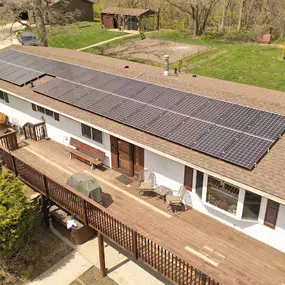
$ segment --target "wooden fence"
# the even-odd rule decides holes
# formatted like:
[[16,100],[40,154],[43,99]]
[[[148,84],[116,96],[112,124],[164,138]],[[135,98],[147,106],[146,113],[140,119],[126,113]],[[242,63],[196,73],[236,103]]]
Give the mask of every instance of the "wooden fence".
[[23,127],[24,134],[25,138],[26,139],[30,138],[31,139],[37,141],[44,138],[46,135],[45,122],[41,122],[36,124],[33,124],[29,122],[27,122]]
[[162,275],[175,284],[184,285],[221,285],[221,284],[183,260],[173,253],[127,225],[112,216],[107,209],[87,197],[67,186],[61,185],[32,167],[20,160],[4,149],[0,148],[0,156],[5,165],[21,179],[25,183],[46,197],[71,214],[75,214],[78,220],[91,227],[129,253],[135,258],[146,264],[154,270]]

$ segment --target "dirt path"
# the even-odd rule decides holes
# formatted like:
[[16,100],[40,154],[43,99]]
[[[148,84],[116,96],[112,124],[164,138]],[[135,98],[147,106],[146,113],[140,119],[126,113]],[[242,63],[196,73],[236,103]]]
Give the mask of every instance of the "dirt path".
[[129,34],[117,37],[104,41],[98,43],[85,47],[78,49],[77,50],[77,51],[81,51],[94,47],[104,44],[120,39],[121,39],[134,36],[138,34],[134,34],[132,33],[130,34]]

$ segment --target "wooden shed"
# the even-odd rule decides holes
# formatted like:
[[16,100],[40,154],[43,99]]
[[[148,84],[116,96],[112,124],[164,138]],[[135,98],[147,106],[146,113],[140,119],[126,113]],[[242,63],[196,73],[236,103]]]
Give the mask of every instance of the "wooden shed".
[[124,8],[120,7],[114,7],[105,9],[101,13],[101,18],[102,26],[108,29],[131,30],[146,31],[150,30],[159,29],[159,12],[153,10],[147,9]]

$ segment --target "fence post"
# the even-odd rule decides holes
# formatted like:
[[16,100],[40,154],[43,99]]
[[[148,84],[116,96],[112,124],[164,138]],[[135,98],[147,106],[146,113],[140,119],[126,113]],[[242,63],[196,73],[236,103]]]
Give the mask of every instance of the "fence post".
[[13,169],[13,173],[14,171],[15,176],[18,176],[15,162],[13,155],[10,153],[8,154],[10,154],[10,158],[12,163]]
[[138,259],[138,255],[137,240],[137,232],[133,230],[132,231],[132,247],[134,256],[136,260]]
[[99,252],[100,268],[100,272],[102,277],[104,277],[106,276],[105,259],[104,244],[104,240],[103,236],[99,231],[98,234],[98,244]]

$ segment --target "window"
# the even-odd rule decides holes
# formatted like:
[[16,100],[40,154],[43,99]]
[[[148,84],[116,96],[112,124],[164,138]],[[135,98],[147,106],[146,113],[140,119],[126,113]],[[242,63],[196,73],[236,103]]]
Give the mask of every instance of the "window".
[[7,93],[2,91],[0,91],[0,99],[4,100],[5,102],[9,103],[9,98]]
[[53,117],[53,111],[46,109],[45,110],[45,114],[51,117]]
[[237,207],[239,191],[239,188],[236,187],[220,180],[213,177],[209,176],[208,182],[207,197],[207,202],[219,208],[231,213],[235,215]]
[[271,200],[268,200],[266,213],[264,221],[264,225],[265,225],[271,228],[275,229],[277,219],[279,208],[279,203],[276,202]]
[[202,199],[203,182],[203,172],[197,171],[196,184],[196,194]]
[[243,212],[242,217],[244,219],[257,220],[259,215],[260,208],[261,202],[261,196],[258,195],[254,193],[247,191],[246,191],[245,195]]
[[32,109],[33,111],[37,111],[37,109],[36,105],[32,103]]
[[54,119],[57,121],[59,121],[59,114],[55,112],[54,113]]
[[101,143],[102,143],[102,132],[96,129],[95,129],[83,124],[81,124],[82,134],[84,136],[88,138],[98,142]]
[[37,106],[37,110],[42,113],[45,113],[45,109],[43,107],[39,106]]
[[102,132],[96,129],[92,128],[92,140],[96,141],[100,143],[102,143]]
[[82,134],[83,136],[88,138],[91,139],[91,127],[87,126],[88,125],[81,124],[82,132]]

